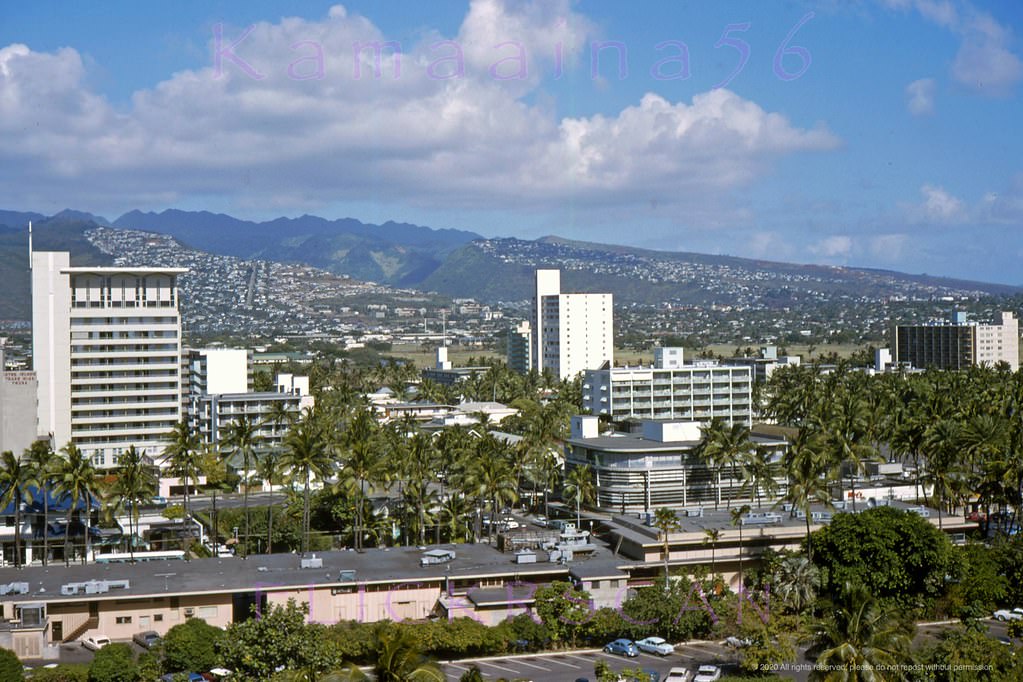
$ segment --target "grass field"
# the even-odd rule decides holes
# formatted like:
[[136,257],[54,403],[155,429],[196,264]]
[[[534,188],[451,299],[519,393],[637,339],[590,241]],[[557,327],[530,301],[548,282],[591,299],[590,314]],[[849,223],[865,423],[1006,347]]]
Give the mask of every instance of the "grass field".
[[[405,358],[413,361],[418,368],[434,367],[436,356],[436,347],[419,344],[393,344],[391,351],[382,353],[386,357]],[[504,359],[504,355],[484,349],[465,349],[458,347],[448,347],[448,358],[454,366],[465,366],[470,357],[490,357]]]
[[[383,354],[388,357],[397,357],[410,359],[419,367],[432,367],[435,362],[435,348],[416,344],[401,345],[395,344],[390,351]],[[466,349],[449,347],[448,356],[454,366],[465,366],[470,357],[491,357],[504,359],[503,354],[483,349]],[[635,351],[620,348],[615,350],[615,363],[620,364],[653,364],[653,350]],[[814,346],[814,357],[834,351],[841,357],[846,358],[863,347],[851,344],[829,344]],[[736,348],[734,344],[715,344],[707,347],[712,353],[730,357]],[[808,355],[809,345],[787,345],[786,350],[793,355],[800,355],[806,360]],[[686,348],[686,360],[696,359],[697,351]],[[759,347],[753,346],[755,350]]]

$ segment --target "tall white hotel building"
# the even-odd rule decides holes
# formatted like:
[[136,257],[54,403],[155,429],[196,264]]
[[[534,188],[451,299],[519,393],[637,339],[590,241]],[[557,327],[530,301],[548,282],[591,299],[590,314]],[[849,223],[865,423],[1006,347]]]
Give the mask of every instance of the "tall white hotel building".
[[613,302],[611,293],[561,293],[560,271],[556,269],[537,269],[535,275],[535,292],[532,321],[532,344],[531,363],[533,368],[540,372],[548,369],[561,379],[569,379],[586,370],[599,367],[606,363],[613,363]]
[[40,434],[52,434],[53,445],[59,449],[72,440],[100,468],[116,467],[119,455],[131,445],[156,459],[167,444],[167,435],[182,417],[181,354],[181,323],[177,277],[188,270],[181,268],[70,267],[68,252],[34,252],[32,256],[33,356],[38,382],[38,421]]

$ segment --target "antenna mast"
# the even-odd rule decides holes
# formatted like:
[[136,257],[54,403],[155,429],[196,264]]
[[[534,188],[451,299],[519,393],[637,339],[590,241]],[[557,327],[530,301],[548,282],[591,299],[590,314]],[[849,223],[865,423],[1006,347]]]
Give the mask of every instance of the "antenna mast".
[[28,226],[28,240],[29,262],[29,269],[32,270],[32,256],[33,252],[32,233],[32,221],[29,221]]

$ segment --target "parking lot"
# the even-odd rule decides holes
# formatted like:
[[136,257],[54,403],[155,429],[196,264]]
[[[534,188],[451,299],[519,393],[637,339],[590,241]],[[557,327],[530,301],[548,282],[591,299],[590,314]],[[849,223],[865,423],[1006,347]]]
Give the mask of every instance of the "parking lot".
[[542,654],[468,660],[443,664],[449,679],[456,680],[474,665],[480,669],[485,679],[494,680],[505,678],[510,680],[523,679],[539,682],[564,682],[583,678],[594,680],[594,665],[599,660],[603,660],[614,670],[640,667],[646,670],[657,671],[662,677],[673,667],[683,666],[694,670],[701,664],[713,664],[721,666],[726,674],[735,671],[735,652],[730,647],[714,643],[696,643],[679,647],[675,653],[664,657],[643,653],[634,658],[608,654],[598,650],[575,651],[568,653]]

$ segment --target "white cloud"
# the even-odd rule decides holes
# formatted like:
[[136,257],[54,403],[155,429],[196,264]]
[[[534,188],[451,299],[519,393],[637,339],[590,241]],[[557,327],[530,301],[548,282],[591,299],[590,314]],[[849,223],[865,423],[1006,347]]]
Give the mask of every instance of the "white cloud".
[[[773,159],[800,152],[833,149],[840,141],[824,127],[800,128],[782,116],[724,89],[697,95],[687,104],[650,94],[616,114],[557,119],[551,107],[532,103],[560,48],[567,66],[585,47],[589,21],[571,10],[570,1],[508,5],[492,0],[474,1],[454,41],[465,49],[465,76],[443,80],[437,60],[450,52],[432,46],[444,36],[430,35],[396,55],[384,51],[377,79],[371,52],[362,52],[359,80],[354,77],[353,43],[388,40],[371,21],[336,5],[320,22],[294,18],[255,24],[233,54],[262,79],[251,78],[236,62],[223,58],[219,76],[214,66],[177,73],[152,88],[135,92],[127,111],[119,111],[88,87],[82,60],[73,48],[44,54],[16,44],[0,50],[0,204],[44,209],[54,203],[97,209],[162,206],[183,198],[226,197],[237,204],[310,208],[341,201],[390,201],[414,206],[530,209],[582,198],[584,206],[609,202],[695,207],[711,204],[766,173]],[[522,41],[528,58],[528,77],[520,81],[494,80],[489,68],[511,52],[493,47],[506,41]],[[246,27],[224,27],[222,48],[245,36]],[[314,59],[318,48],[324,54],[321,79]]]
[[878,261],[888,263],[898,263],[902,261],[904,257],[906,247],[910,245],[911,241],[908,235],[903,233],[881,234],[870,238],[868,245],[869,252],[872,257]]
[[998,23],[992,15],[977,9],[968,2],[954,3],[950,0],[880,0],[881,4],[890,9],[901,11],[915,10],[928,21],[956,33],[962,41],[951,66],[951,75],[959,83],[982,94],[991,95],[1003,95],[1023,78],[1023,62],[1010,48],[1012,35],[1011,28]]
[[934,100],[936,85],[934,78],[924,78],[912,82],[906,87],[907,107],[910,113],[916,116],[929,115],[934,113]]
[[919,220],[931,223],[948,224],[962,222],[967,216],[967,211],[964,202],[947,192],[943,188],[924,184],[920,190],[923,197],[923,202],[913,207],[913,212]]
[[1023,77],[1023,61],[1009,49],[1010,37],[1010,30],[1000,25],[989,15],[978,13],[969,22],[964,30],[964,39],[952,65],[952,75],[960,83],[981,92],[997,95],[1003,94]]
[[829,261],[843,261],[851,255],[853,250],[853,240],[848,235],[830,235],[807,247],[808,252]]

